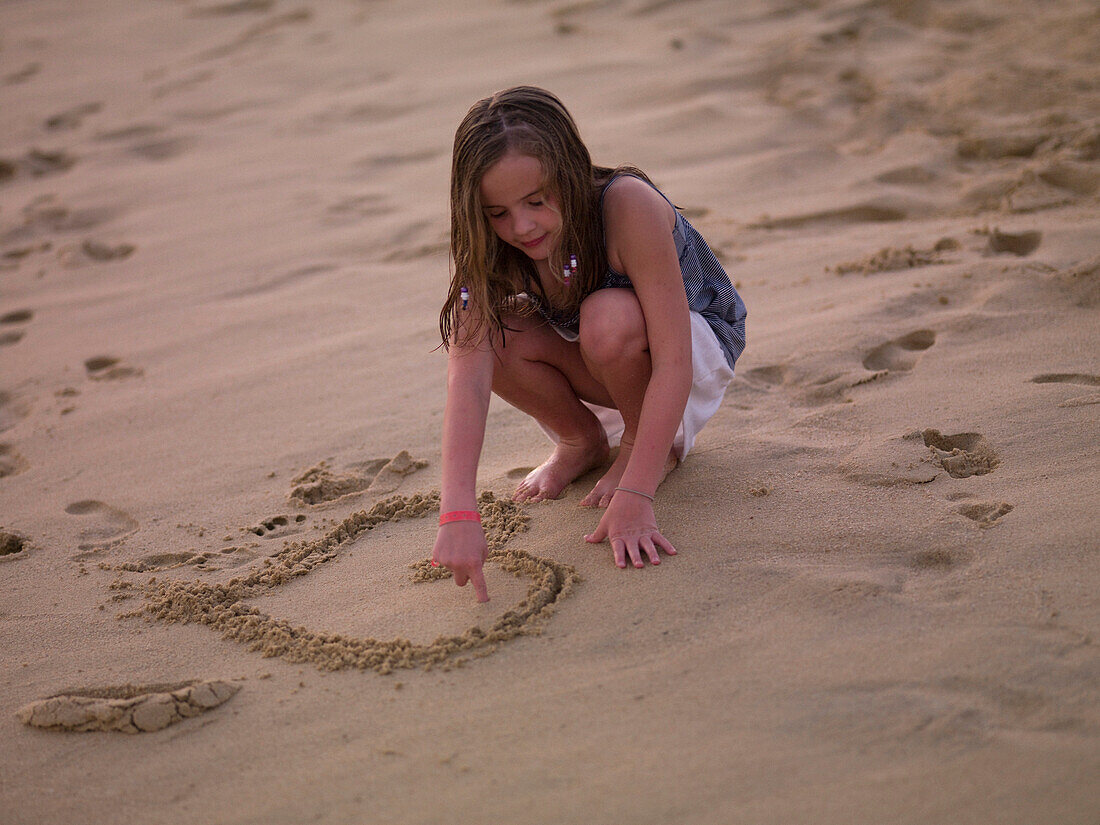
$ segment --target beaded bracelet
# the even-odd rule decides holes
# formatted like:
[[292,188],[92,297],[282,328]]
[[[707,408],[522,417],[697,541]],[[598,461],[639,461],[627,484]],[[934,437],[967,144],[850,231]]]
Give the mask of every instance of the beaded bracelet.
[[481,519],[480,515],[478,511],[449,511],[451,512],[441,513],[439,517],[439,525],[443,525],[451,522],[460,521],[472,521],[480,523]]

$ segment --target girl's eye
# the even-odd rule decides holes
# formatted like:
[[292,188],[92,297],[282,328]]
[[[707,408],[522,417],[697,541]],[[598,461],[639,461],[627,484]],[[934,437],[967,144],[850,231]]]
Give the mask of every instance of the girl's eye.
[[540,207],[544,204],[542,200],[537,200],[535,201],[531,201],[530,200],[529,205],[533,207]]
[[493,220],[498,220],[504,217],[505,213],[501,212],[499,213],[489,213],[489,218]]

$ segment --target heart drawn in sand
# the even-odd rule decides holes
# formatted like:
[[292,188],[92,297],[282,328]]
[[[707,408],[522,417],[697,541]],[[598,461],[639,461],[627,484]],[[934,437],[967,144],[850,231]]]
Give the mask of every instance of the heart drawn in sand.
[[[497,618],[488,629],[476,625],[457,635],[441,636],[429,644],[418,644],[402,637],[384,641],[316,631],[267,614],[246,602],[264,595],[330,561],[362,535],[387,522],[421,518],[439,509],[439,493],[393,496],[378,502],[368,511],[355,512],[323,536],[313,541],[292,543],[265,561],[263,568],[220,585],[199,581],[160,581],[154,577],[142,589],[144,600],[142,607],[121,617],[144,616],[167,622],[200,622],[268,657],[279,657],[294,663],[310,663],[323,670],[371,669],[384,674],[396,668],[451,666],[491,653],[503,642],[521,635],[537,634],[562,597],[567,596],[580,578],[573,568],[505,546],[515,534],[526,531],[528,518],[516,504],[484,491],[478,501],[490,552],[488,560],[516,576],[525,575],[533,579],[525,597]],[[449,577],[449,573],[423,560],[412,565],[413,581],[426,582]]]

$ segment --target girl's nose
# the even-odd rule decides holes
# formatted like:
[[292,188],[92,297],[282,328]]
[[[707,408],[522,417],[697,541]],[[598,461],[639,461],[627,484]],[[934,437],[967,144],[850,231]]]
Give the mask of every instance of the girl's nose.
[[517,213],[514,222],[514,230],[517,235],[522,235],[526,234],[535,228],[535,223],[533,219],[523,211]]

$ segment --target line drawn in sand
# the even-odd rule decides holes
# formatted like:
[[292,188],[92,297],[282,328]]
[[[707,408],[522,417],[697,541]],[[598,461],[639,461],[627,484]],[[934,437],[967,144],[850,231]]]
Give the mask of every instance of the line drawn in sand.
[[[293,543],[264,561],[264,567],[224,584],[150,579],[141,589],[145,603],[137,610],[119,615],[119,619],[143,616],[150,621],[201,623],[267,657],[279,657],[294,663],[309,663],[324,671],[354,668],[385,674],[399,668],[457,667],[469,659],[490,654],[504,642],[522,635],[536,635],[561,600],[581,579],[573,568],[506,546],[516,534],[527,531],[528,517],[512,502],[498,499],[488,490],[479,496],[479,506],[490,552],[487,560],[516,576],[526,575],[533,579],[525,597],[497,618],[487,630],[476,624],[460,635],[442,636],[429,644],[417,644],[403,638],[381,640],[315,631],[263,613],[245,601],[261,596],[333,559],[364,534],[385,523],[423,517],[439,509],[439,492],[391,497],[376,503],[370,510],[354,513],[317,540]],[[410,565],[414,582],[432,582],[451,575],[423,560]]]

